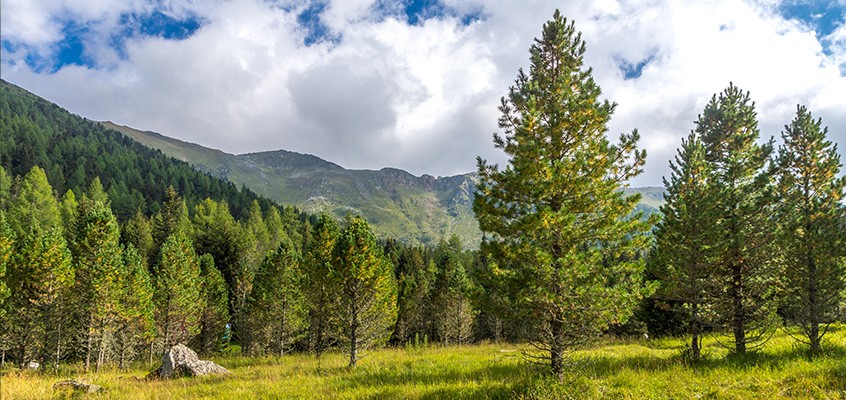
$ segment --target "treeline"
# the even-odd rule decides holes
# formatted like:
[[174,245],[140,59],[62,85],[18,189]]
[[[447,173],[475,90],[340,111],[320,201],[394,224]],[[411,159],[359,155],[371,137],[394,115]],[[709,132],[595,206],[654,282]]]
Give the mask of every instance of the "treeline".
[[127,221],[119,223],[111,208],[111,200],[98,177],[81,194],[69,189],[58,199],[43,169],[35,166],[25,176],[12,178],[0,166],[0,299],[4,299],[0,321],[5,328],[0,335],[1,360],[24,365],[36,360],[45,369],[55,369],[61,361],[80,361],[89,369],[112,363],[122,365],[146,357],[155,357],[174,343],[185,343],[205,354],[239,350],[250,355],[284,354],[290,350],[315,352],[318,356],[332,347],[349,351],[352,366],[362,350],[390,342],[397,344],[434,342],[465,343],[486,334],[474,322],[477,316],[471,304],[472,287],[469,274],[476,254],[465,250],[457,237],[431,248],[406,246],[392,239],[379,243],[364,220],[354,216],[340,223],[326,215],[303,218],[292,208],[263,210],[255,200],[242,220],[235,220],[226,201],[203,200],[191,209],[173,188],[168,189],[164,203],[149,217],[139,210]]

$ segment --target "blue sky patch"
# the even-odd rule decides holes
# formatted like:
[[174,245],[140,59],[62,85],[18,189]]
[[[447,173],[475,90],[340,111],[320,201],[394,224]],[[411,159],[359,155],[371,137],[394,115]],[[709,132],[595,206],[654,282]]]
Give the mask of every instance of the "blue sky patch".
[[321,1],[315,1],[308,5],[308,7],[297,16],[298,23],[307,31],[304,40],[306,47],[316,43],[325,42],[339,43],[340,36],[332,34],[327,26],[322,22],[321,17],[322,12],[326,9],[327,4]]
[[412,25],[421,25],[430,19],[449,18],[455,18],[459,20],[462,26],[467,26],[473,23],[484,19],[484,15],[481,9],[470,12],[463,12],[447,6],[439,0],[379,0],[373,7],[374,14],[378,17],[383,18],[388,16],[392,16],[404,19],[407,24]]
[[617,62],[618,68],[623,75],[625,80],[630,80],[639,78],[642,74],[644,68],[650,63],[655,60],[656,54],[652,54],[647,57],[634,63],[628,61],[620,57],[615,57],[615,61]]
[[[98,62],[86,54],[86,47],[94,45],[88,42],[88,38],[98,27],[95,22],[67,20],[69,21],[59,21],[62,25],[62,39],[50,45],[51,54],[42,54],[23,43],[19,43],[3,40],[2,46],[8,52],[25,51],[24,62],[36,72],[40,73],[44,72],[55,73],[63,67],[70,65],[77,65],[92,68],[98,68]],[[194,34],[202,25],[202,20],[195,16],[179,19],[158,10],[145,14],[122,14],[114,31],[110,33],[108,44],[123,60],[127,57],[125,46],[127,40],[136,37],[159,37],[170,40],[183,40]]]
[[784,18],[798,21],[805,25],[814,31],[817,38],[822,44],[824,53],[828,55],[832,54],[830,42],[824,38],[834,32],[838,27],[846,22],[846,4],[835,1],[811,1],[795,0],[793,1],[786,1],[779,6],[778,11]]

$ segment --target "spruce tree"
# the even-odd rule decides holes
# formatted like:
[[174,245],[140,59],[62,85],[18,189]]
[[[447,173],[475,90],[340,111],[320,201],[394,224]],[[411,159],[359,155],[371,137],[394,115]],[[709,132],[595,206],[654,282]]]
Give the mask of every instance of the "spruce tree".
[[710,249],[710,239],[707,234],[712,224],[707,201],[708,167],[705,161],[705,149],[699,138],[692,132],[682,144],[670,166],[672,172],[669,180],[664,178],[665,193],[664,197],[665,203],[659,208],[663,216],[654,233],[655,245],[652,260],[659,265],[654,272],[662,284],[655,295],[664,300],[683,305],[688,316],[688,322],[691,335],[690,347],[692,360],[700,359],[702,335],[710,302],[709,298],[715,290],[708,256]]
[[770,176],[765,167],[773,148],[772,140],[762,146],[756,143],[760,136],[755,108],[750,96],[732,84],[719,95],[714,95],[697,120],[695,131],[700,137],[705,147],[705,158],[710,170],[708,188],[709,196],[705,199],[711,208],[709,238],[714,254],[714,278],[720,295],[714,300],[719,320],[732,331],[733,352],[743,354],[747,349],[761,346],[768,336],[767,332],[774,320],[777,274],[776,253],[772,247],[774,224],[770,217],[773,211],[772,197],[769,192]]
[[585,44],[575,27],[556,11],[552,20],[544,24],[542,37],[530,47],[531,64],[528,74],[520,70],[515,83],[501,102],[499,124],[505,135],[494,134],[494,144],[510,158],[504,170],[478,159],[479,182],[474,203],[474,210],[485,238],[482,248],[491,255],[492,266],[501,268],[517,314],[523,316],[529,340],[548,352],[548,359],[556,376],[563,377],[563,357],[566,350],[600,333],[611,323],[624,323],[647,290],[641,285],[643,266],[642,255],[648,244],[646,233],[652,224],[634,211],[640,196],[626,196],[620,190],[629,179],[641,173],[646,151],[637,149],[638,133],[623,134],[617,144],[612,144],[606,136],[607,126],[616,105],[600,99],[601,90],[592,77],[591,69],[584,66]]
[[332,279],[336,282],[337,292],[333,294],[333,309],[340,327],[342,344],[349,350],[349,367],[355,367],[363,351],[372,346],[383,344],[390,336],[390,329],[396,322],[396,284],[391,265],[382,250],[366,221],[360,217],[354,217],[347,220],[347,225],[337,238],[332,254]]
[[836,145],[827,139],[828,128],[823,128],[821,119],[815,119],[805,106],[798,106],[795,118],[782,132],[783,143],[775,160],[778,198],[777,216],[780,224],[778,243],[784,256],[787,293],[782,304],[783,312],[788,322],[799,326],[802,330],[812,356],[819,354],[821,341],[829,329],[830,323],[835,321],[846,287],[846,230],[842,225],[845,215],[843,201],[846,196],[846,178],[838,176],[842,166]]

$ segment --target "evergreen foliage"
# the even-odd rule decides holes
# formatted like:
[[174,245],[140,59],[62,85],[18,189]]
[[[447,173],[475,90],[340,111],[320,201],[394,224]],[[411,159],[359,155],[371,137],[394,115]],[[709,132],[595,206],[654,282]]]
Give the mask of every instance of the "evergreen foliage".
[[842,165],[835,145],[826,138],[828,129],[822,127],[822,121],[813,117],[806,107],[798,105],[795,119],[781,132],[784,143],[780,148],[775,161],[778,199],[777,216],[780,225],[778,243],[785,265],[786,291],[782,307],[783,314],[788,322],[800,326],[813,356],[821,352],[821,341],[827,332],[830,324],[835,321],[846,289],[846,232],[843,222],[846,217],[843,201],[846,196],[846,177],[838,176]]
[[303,277],[300,266],[300,258],[290,243],[282,242],[276,250],[269,253],[257,271],[254,286],[248,302],[250,335],[249,336],[248,350],[255,354],[275,354],[282,357],[303,334],[307,317],[307,305],[301,289]]
[[531,64],[528,75],[520,70],[515,83],[501,102],[499,125],[505,135],[494,134],[494,144],[509,156],[509,164],[503,169],[478,159],[479,180],[474,207],[481,229],[486,236],[482,246],[490,255],[510,292],[511,304],[525,321],[530,339],[548,353],[553,372],[562,378],[564,352],[600,333],[611,323],[626,321],[643,295],[649,291],[641,285],[643,268],[642,254],[646,250],[651,222],[642,219],[642,213],[633,213],[640,196],[625,196],[620,190],[630,178],[640,173],[645,159],[645,151],[637,149],[638,133],[623,134],[616,145],[606,138],[607,125],[615,106],[599,99],[600,89],[583,63],[585,45],[574,25],[557,12],[543,27],[543,34],[531,47]]
[[670,166],[672,172],[669,180],[664,179],[665,193],[665,204],[659,209],[664,216],[654,231],[655,245],[651,257],[652,262],[658,266],[651,271],[662,284],[655,296],[671,304],[680,304],[684,309],[691,338],[690,346],[692,359],[697,360],[701,357],[701,343],[703,331],[709,320],[710,298],[715,292],[712,269],[709,256],[711,245],[708,233],[713,224],[707,199],[709,168],[705,160],[705,148],[697,136],[692,132],[682,144]]
[[305,290],[309,308],[309,325],[310,347],[319,358],[324,351],[330,338],[330,327],[332,323],[332,300],[337,294],[336,282],[333,278],[333,253],[340,230],[336,222],[329,215],[324,213],[319,216],[308,237],[304,266]]
[[332,263],[331,278],[338,290],[333,299],[333,311],[337,319],[341,333],[340,339],[349,352],[349,367],[355,367],[361,353],[369,347],[385,343],[390,337],[390,329],[396,322],[396,284],[392,271],[393,267],[383,253],[366,221],[359,217],[354,217],[347,220],[347,225],[338,236],[332,254]]
[[221,273],[215,266],[213,257],[207,253],[199,257],[202,277],[202,283],[201,300],[204,305],[200,323],[201,327],[200,332],[196,339],[196,350],[202,353],[209,354],[220,352],[224,347],[226,340],[226,330],[229,319],[228,308],[229,304],[226,283]]
[[199,262],[190,239],[181,232],[177,232],[167,238],[162,246],[159,260],[153,272],[154,288],[155,320],[159,338],[165,350],[178,343],[186,343],[199,333],[201,315],[205,305],[200,297],[202,284]]
[[771,217],[774,203],[770,191],[770,175],[765,167],[773,148],[772,140],[762,146],[756,143],[760,135],[757,124],[757,114],[749,95],[732,84],[718,95],[714,95],[697,120],[695,130],[705,147],[705,158],[711,172],[708,178],[708,202],[712,210],[708,220],[712,222],[709,237],[713,252],[714,276],[719,293],[715,300],[715,309],[721,322],[732,331],[732,340],[735,353],[742,354],[749,348],[757,348],[768,336],[768,330],[774,321],[775,299],[777,288],[778,267],[773,244],[775,225]]

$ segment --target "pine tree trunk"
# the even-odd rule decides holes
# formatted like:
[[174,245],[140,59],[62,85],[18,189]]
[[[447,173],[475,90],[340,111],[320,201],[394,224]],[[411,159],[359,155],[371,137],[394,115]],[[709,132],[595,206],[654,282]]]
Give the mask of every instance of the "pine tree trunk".
[[563,381],[564,372],[563,359],[564,348],[563,347],[563,323],[557,318],[553,317],[551,321],[551,326],[552,342],[550,348],[550,355],[552,371],[559,382]]
[[741,266],[735,263],[732,267],[733,272],[731,294],[733,305],[733,330],[735,342],[735,353],[739,355],[747,353],[746,352],[745,318],[742,300],[743,292]]
[[810,352],[812,358],[820,353],[820,342],[821,340],[819,331],[820,319],[819,313],[817,280],[816,277],[816,266],[812,260],[810,264],[809,273],[810,277],[809,288],[809,305],[810,309],[809,316],[810,328],[809,332]]
[[357,362],[357,351],[358,351],[357,347],[358,343],[357,330],[357,326],[354,322],[351,327],[350,336],[350,352],[349,367],[355,367]]
[[691,347],[691,354],[692,360],[699,360],[701,356],[701,350],[700,346],[701,340],[701,325],[699,321],[698,310],[698,304],[694,302],[691,306],[691,328],[692,332]]

